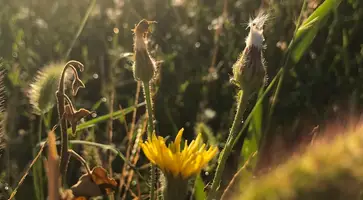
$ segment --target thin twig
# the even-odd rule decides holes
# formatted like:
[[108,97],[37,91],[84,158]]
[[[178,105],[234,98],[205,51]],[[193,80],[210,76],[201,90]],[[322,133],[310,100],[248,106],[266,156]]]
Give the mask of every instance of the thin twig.
[[214,38],[215,38],[214,43],[214,47],[213,51],[211,64],[210,68],[210,72],[211,71],[215,70],[215,68],[217,57],[218,52],[219,48],[219,39],[221,34],[223,30],[223,25],[228,16],[228,0],[224,0],[223,11],[222,16],[222,20],[218,22],[217,29],[216,27]]
[[[140,129],[135,140],[132,153],[130,159],[132,164],[135,166],[139,158],[140,152],[139,142],[145,132],[147,126],[147,122],[146,119],[142,125],[141,131]],[[133,171],[129,171],[131,172],[128,174],[127,182],[126,180],[126,187],[125,185],[126,190],[130,190],[129,189],[133,176],[134,172]],[[124,200],[126,197],[126,191],[123,195],[122,199]]]
[[41,155],[44,149],[45,145],[47,142],[47,140],[46,140],[41,147],[38,153],[34,159],[32,160],[30,164],[26,170],[24,174],[18,183],[18,184],[11,194],[9,199],[7,200],[10,200],[14,198],[16,194],[19,187],[21,186],[32,167],[34,165]]
[[[136,122],[136,118],[137,110],[138,109],[134,108],[133,113],[131,125],[130,129],[128,132],[128,145],[126,153],[126,157],[129,161],[130,156],[130,152],[132,147],[132,136],[134,132]],[[123,185],[125,181],[126,180],[130,179],[130,176],[132,179],[133,174],[132,172],[128,173],[127,174],[128,169],[126,167],[124,164],[121,176],[121,181],[123,184],[120,184],[120,192],[121,190]],[[134,105],[137,105],[139,100],[139,96],[141,85],[139,81],[137,82],[136,91]],[[122,199],[124,199],[126,196],[126,191],[123,195]],[[127,182],[126,185],[126,189],[127,189],[129,184]]]
[[254,153],[250,155],[246,162],[244,164],[237,172],[233,177],[228,185],[224,191],[221,197],[221,200],[225,199],[230,191],[233,185],[235,185],[235,183],[240,174],[247,166],[251,160],[257,153],[257,151],[254,152]]

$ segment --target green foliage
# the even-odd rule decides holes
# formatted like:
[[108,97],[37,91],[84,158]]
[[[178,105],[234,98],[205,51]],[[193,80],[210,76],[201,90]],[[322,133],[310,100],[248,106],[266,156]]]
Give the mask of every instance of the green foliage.
[[195,180],[194,189],[194,194],[195,200],[205,200],[206,198],[206,194],[204,190],[205,186],[205,185],[201,177],[199,176],[201,175],[198,175]]
[[[363,55],[362,36],[363,4],[361,0],[337,0],[313,1],[307,0],[301,16],[302,24],[295,33],[295,21],[300,14],[303,0],[267,1],[237,0],[233,1],[161,0],[130,0],[80,1],[0,0],[0,60],[6,73],[4,77],[6,118],[6,136],[8,143],[0,160],[1,183],[9,185],[9,191],[17,184],[18,176],[31,160],[32,143],[27,142],[38,129],[38,118],[33,116],[26,92],[41,66],[67,59],[80,60],[86,67],[80,78],[85,82],[86,89],[80,91],[76,98],[72,100],[77,108],[86,108],[96,112],[100,116],[80,123],[77,128],[77,140],[71,142],[82,142],[92,134],[92,144],[106,151],[98,151],[101,161],[107,160],[109,150],[123,156],[128,146],[128,139],[134,108],[138,108],[134,118],[138,119],[146,112],[143,104],[135,104],[136,83],[133,78],[132,65],[133,34],[131,30],[137,22],[144,18],[157,21],[148,43],[150,54],[161,63],[151,91],[155,116],[155,131],[163,136],[176,132],[181,126],[185,128],[185,139],[193,138],[196,132],[201,132],[209,144],[218,144],[222,149],[233,118],[236,89],[229,81],[233,65],[244,48],[247,31],[245,25],[258,8],[265,9],[272,17],[268,20],[264,33],[267,48],[263,50],[269,78],[266,88],[257,98],[251,98],[237,140],[233,141],[238,159],[229,160],[226,166],[236,165],[232,160],[238,160],[238,166],[230,167],[237,169],[256,149],[269,165],[275,152],[269,147],[277,134],[288,147],[286,154],[307,138],[313,127],[337,121],[345,125],[344,116],[358,116],[363,104]],[[198,177],[195,186],[195,197],[202,200],[208,191],[208,184],[213,176],[202,176]],[[51,109],[43,120],[47,127],[40,135],[43,140],[46,132],[58,122],[55,109]],[[17,199],[35,197],[31,181],[26,180],[18,192]],[[117,178],[122,165],[127,159],[126,153],[123,160],[119,155],[111,166]],[[69,180],[74,183],[77,178],[78,168],[71,161]],[[112,144],[109,144],[109,122],[113,118]],[[267,136],[266,150],[260,148],[259,140]],[[141,195],[146,194],[147,182],[141,182]],[[252,172],[245,170],[242,177],[248,179]],[[270,98],[278,84],[279,94]],[[288,48],[283,48],[293,37],[293,44]],[[130,185],[130,191],[138,192],[136,185]],[[74,145],[77,150],[84,150],[83,145]],[[145,163],[145,158],[141,155],[139,164]],[[279,69],[287,63],[284,73]],[[213,170],[214,162],[206,169]],[[214,115],[206,115],[207,111],[212,111]],[[138,103],[145,100],[140,95]],[[148,172],[139,170],[142,175]],[[127,193],[127,199],[133,197]],[[110,108],[115,109],[111,115]],[[178,7],[175,2],[181,2]]]
[[297,30],[294,36],[293,41],[292,57],[295,63],[299,61],[310,45],[320,29],[325,25],[326,19],[331,12],[336,11],[337,6],[338,7],[342,0],[326,0],[311,14]]

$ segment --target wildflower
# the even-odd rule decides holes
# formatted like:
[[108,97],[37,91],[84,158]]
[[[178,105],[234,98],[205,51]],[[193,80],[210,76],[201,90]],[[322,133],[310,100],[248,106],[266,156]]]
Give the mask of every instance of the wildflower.
[[148,21],[144,19],[138,23],[133,31],[135,35],[134,38],[134,55],[135,61],[133,66],[134,78],[139,81],[148,82],[153,78],[156,64],[154,60],[150,55],[145,42],[147,35],[149,31],[149,25],[155,22]]
[[167,148],[164,138],[153,134],[151,139],[141,144],[141,147],[144,153],[149,160],[160,168],[164,175],[163,186],[163,194],[165,200],[173,199],[174,200],[183,199],[187,193],[188,179],[193,176],[199,173],[204,166],[216,155],[218,151],[217,147],[210,147],[207,151],[206,144],[202,144],[202,138],[201,134],[198,134],[197,138],[188,145],[188,141],[185,141],[185,145],[181,149],[181,143],[183,131],[185,129],[181,129],[176,136],[175,141],[170,143],[170,144]]
[[268,17],[266,14],[260,13],[257,17],[249,22],[248,26],[250,29],[249,33],[245,40],[246,46],[241,55],[237,61],[233,66],[233,74],[234,76],[232,81],[241,88],[239,89],[245,90],[254,91],[260,88],[263,84],[266,73],[263,58],[262,51],[264,39],[263,32],[263,26]]
[[183,129],[181,129],[178,133],[174,142],[172,141],[168,148],[165,143],[165,138],[158,136],[158,137],[154,134],[152,135],[152,139],[141,144],[141,147],[147,157],[151,162],[159,167],[162,171],[166,173],[171,174],[175,177],[180,176],[184,179],[186,179],[193,175],[196,175],[216,154],[218,150],[217,147],[209,147],[208,151],[205,144],[200,145],[202,138],[201,134],[198,135],[195,141],[193,140],[189,146],[186,140],[183,150],[180,145],[182,139]]

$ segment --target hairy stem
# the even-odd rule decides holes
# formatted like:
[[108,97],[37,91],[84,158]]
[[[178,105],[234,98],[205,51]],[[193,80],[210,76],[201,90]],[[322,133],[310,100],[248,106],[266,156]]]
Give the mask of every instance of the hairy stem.
[[243,114],[246,108],[247,102],[248,104],[249,91],[245,90],[246,91],[242,91],[242,93],[237,103],[238,103],[237,111],[228,137],[224,148],[219,157],[218,161],[218,165],[216,171],[211,188],[211,189],[207,198],[209,200],[216,199],[217,190],[219,186],[224,169],[227,159],[231,152],[233,147],[233,143],[237,134],[239,131],[239,127],[242,122]]
[[[148,139],[151,140],[152,134],[154,130],[153,119],[153,115],[151,99],[149,82],[143,82],[144,95],[145,95],[147,109],[148,117]],[[156,180],[155,165],[151,165],[151,176],[150,197],[151,200],[154,200],[155,196],[155,193],[154,188]]]

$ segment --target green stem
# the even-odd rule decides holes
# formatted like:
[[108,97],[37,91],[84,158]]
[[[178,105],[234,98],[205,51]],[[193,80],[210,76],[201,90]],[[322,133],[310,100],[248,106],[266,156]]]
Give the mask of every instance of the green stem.
[[77,32],[72,41],[70,46],[67,51],[64,57],[65,60],[67,60],[75,43],[79,37],[81,33],[84,28],[87,21],[96,2],[96,0],[93,0],[90,4],[83,19]]
[[151,139],[154,128],[153,123],[153,117],[152,112],[153,114],[151,99],[150,91],[150,87],[148,82],[143,82],[144,93],[146,101],[147,110],[148,116],[148,138]]
[[[44,194],[43,188],[44,190],[43,183],[44,179],[43,178],[43,169],[41,160],[39,161],[37,161],[36,166],[37,164],[38,172],[39,182],[40,198],[43,199],[45,198],[43,196]],[[39,120],[38,135],[38,142],[41,142],[42,140],[41,136],[42,132],[42,126],[43,120],[43,116],[41,115]]]
[[[38,161],[34,163],[34,167],[32,168],[33,174],[33,179],[34,187],[36,198],[40,200],[43,199],[43,187],[42,167],[41,163]],[[38,138],[38,142],[42,141],[41,140],[42,124],[42,117],[39,118],[38,127],[38,132],[37,134]],[[33,156],[35,157],[37,153],[35,152],[37,151],[33,150]],[[34,139],[34,136],[32,140],[37,143],[35,137]]]
[[239,127],[241,123],[243,118],[243,114],[246,108],[248,102],[248,98],[250,94],[250,92],[246,90],[244,92],[243,90],[238,101],[238,105],[236,114],[230,130],[230,133],[227,139],[227,141],[224,148],[219,157],[218,164],[216,171],[211,188],[211,189],[207,198],[209,200],[216,199],[216,195],[221,179],[227,159],[231,152],[233,147],[233,143],[237,134],[239,131]]
[[[154,129],[153,120],[153,115],[151,99],[149,82],[143,82],[144,95],[145,95],[147,111],[148,115],[148,139],[151,140]],[[154,186],[155,186],[156,179],[155,166],[153,165],[151,165],[151,176],[150,195],[150,199],[153,200],[154,200],[155,196]]]

